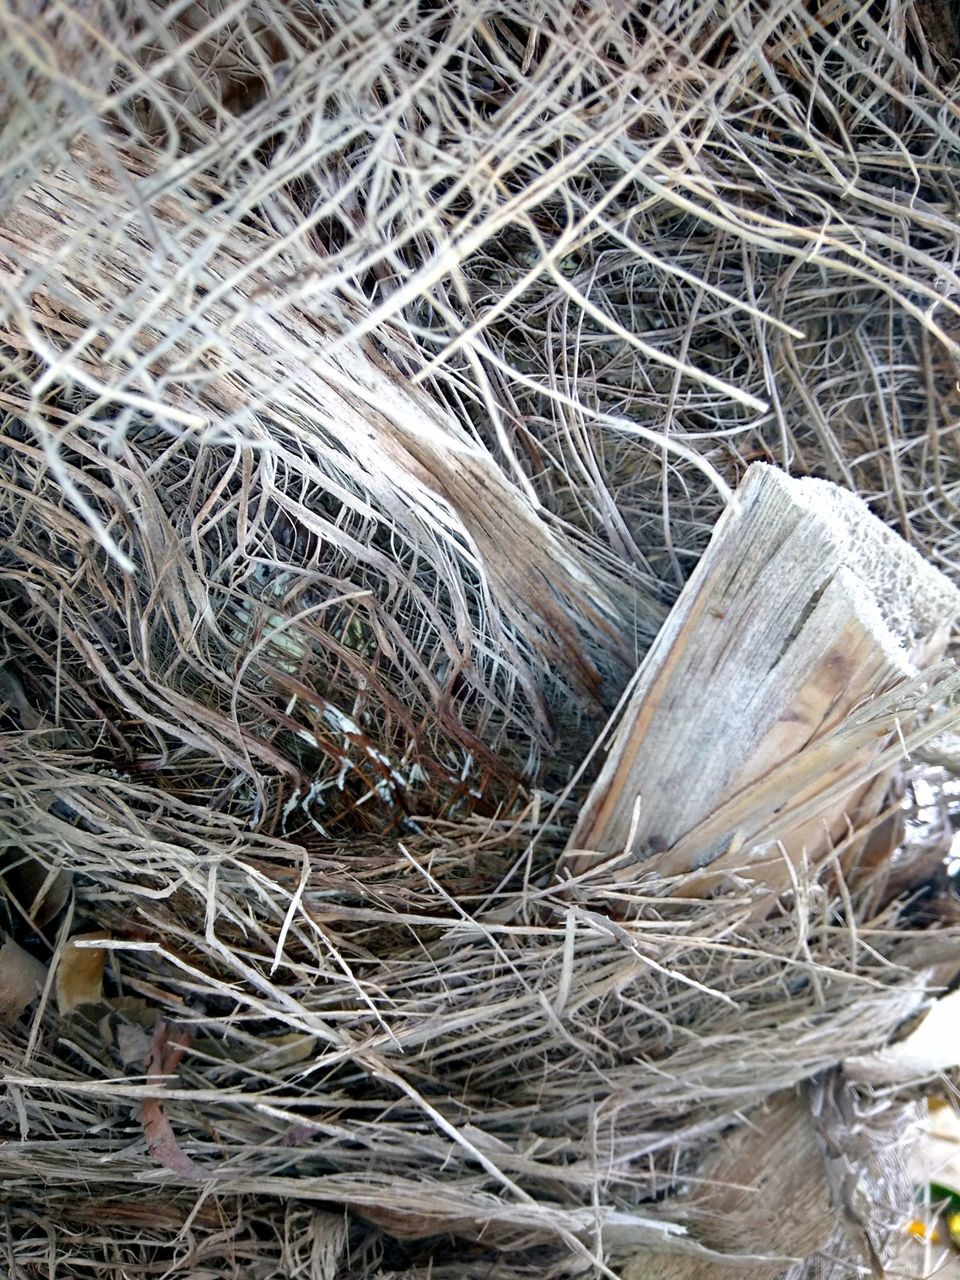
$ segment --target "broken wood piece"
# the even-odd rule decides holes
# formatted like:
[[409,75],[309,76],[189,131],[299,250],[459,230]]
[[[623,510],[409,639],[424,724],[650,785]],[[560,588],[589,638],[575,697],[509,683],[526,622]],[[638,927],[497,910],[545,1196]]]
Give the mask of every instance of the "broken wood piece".
[[925,713],[957,692],[958,678],[952,664],[940,664],[952,621],[960,612],[960,592],[852,494],[826,481],[793,478],[761,463],[750,468],[740,488],[738,509],[728,510],[643,665],[604,764],[569,842],[563,869],[576,877],[601,869],[607,881],[631,882],[639,865],[662,876],[690,876],[685,892],[701,896],[729,876],[743,875],[778,892],[788,888],[801,867],[816,863],[880,811],[889,780],[906,751],[957,722],[956,710],[925,719]]

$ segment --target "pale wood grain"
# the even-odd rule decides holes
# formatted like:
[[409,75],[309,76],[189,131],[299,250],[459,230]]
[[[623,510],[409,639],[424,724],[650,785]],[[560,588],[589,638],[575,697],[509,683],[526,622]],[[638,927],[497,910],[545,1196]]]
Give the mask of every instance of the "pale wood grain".
[[616,857],[612,878],[621,883],[636,879],[638,867],[674,877],[711,870],[691,881],[689,892],[706,893],[726,876],[741,871],[777,890],[790,887],[790,864],[815,863],[853,828],[878,814],[892,770],[903,753],[898,739],[910,735],[932,696],[924,673],[942,655],[951,619],[960,612],[957,589],[869,512],[859,499],[825,482],[793,479],[770,467],[754,466],[741,486],[738,511],[728,511],[643,666],[604,765],[570,840],[565,869],[579,875]]

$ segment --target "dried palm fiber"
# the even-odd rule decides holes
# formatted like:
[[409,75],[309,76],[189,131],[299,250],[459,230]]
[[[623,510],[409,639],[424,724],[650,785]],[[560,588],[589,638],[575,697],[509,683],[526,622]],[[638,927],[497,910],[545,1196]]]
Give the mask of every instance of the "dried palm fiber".
[[[4,1030],[6,1236],[13,1274],[278,1275],[569,1275],[613,1267],[679,1226],[724,1248],[713,1202],[690,1194],[721,1162],[730,1129],[851,1053],[882,1045],[927,996],[930,968],[956,945],[945,919],[912,916],[903,898],[802,882],[791,909],[758,913],[754,888],[678,913],[670,879],[632,886],[645,911],[624,936],[600,924],[623,887],[593,882],[582,919],[552,887],[582,789],[546,816],[704,546],[729,484],[756,455],[854,488],[939,567],[956,567],[957,113],[943,11],[878,5],[513,6],[248,4],[3,6],[3,617],[8,717],[2,757],[7,933],[46,973],[26,963],[25,1015]],[[878,1249],[904,1201],[891,1139],[903,1124],[902,1095],[863,1088],[842,1096],[843,1144],[875,1190],[866,1232]],[[111,961],[79,1012],[59,1011],[67,939],[99,931]],[[849,1274],[830,1207],[797,1274]]]
[[[92,270],[130,281],[135,295],[121,321],[130,357],[158,359],[161,366],[198,360],[187,400],[182,385],[168,396],[175,415],[213,411],[216,443],[206,443],[199,424],[173,442],[154,426],[128,430],[93,400],[44,440],[59,450],[52,463],[27,437],[12,441],[20,493],[63,484],[113,544],[108,528],[134,520],[134,550],[120,540],[105,568],[117,583],[118,610],[131,621],[123,652],[111,635],[105,646],[81,587],[54,625],[59,634],[80,632],[74,644],[84,663],[125,668],[113,681],[145,683],[153,696],[117,689],[125,713],[153,726],[159,737],[171,723],[193,725],[193,747],[219,747],[224,762],[242,770],[249,760],[295,776],[311,770],[270,743],[266,726],[328,755],[334,780],[353,738],[388,792],[404,782],[391,759],[403,757],[403,771],[421,766],[417,739],[450,723],[454,783],[465,752],[476,752],[489,773],[509,770],[509,750],[491,756],[511,730],[535,752],[551,721],[535,668],[551,659],[561,680],[566,659],[570,683],[596,696],[602,677],[584,649],[603,638],[602,661],[614,672],[625,664],[609,572],[589,570],[585,551],[538,516],[480,446],[422,394],[410,394],[407,377],[359,347],[327,360],[323,344],[330,331],[297,312],[244,325],[224,307],[212,319],[219,323],[226,349],[199,354],[186,343],[156,358],[157,344],[194,323],[192,295],[177,281],[146,297],[137,258],[146,245],[135,235],[105,264],[104,246],[80,231],[91,250],[90,277],[84,277],[84,244],[75,244],[61,218],[19,204],[10,242],[21,258],[66,254],[72,267],[58,298],[38,290],[33,316],[23,318],[24,331],[39,320],[41,347],[57,329],[95,333],[102,303]],[[82,448],[73,463],[66,461],[74,434],[87,428],[115,453],[108,485],[82,496],[87,483]],[[209,262],[211,283],[237,271],[269,243],[241,229],[235,234],[243,253]],[[83,353],[79,374],[112,387],[124,374],[102,363],[99,335]],[[199,209],[175,205],[169,196],[154,216],[175,219],[172,231],[210,215],[206,202]],[[37,378],[28,358],[19,400],[27,423],[47,407],[36,405]],[[118,195],[108,173],[87,172],[85,182],[99,191],[113,219]],[[369,747],[363,725],[367,703],[379,703],[382,740]],[[75,563],[84,559],[85,525],[65,531]],[[74,180],[53,197],[70,209],[80,205]],[[147,576],[128,577],[127,562],[148,564]],[[133,607],[118,604],[132,587],[142,593]],[[144,306],[159,318],[148,326],[134,308]],[[442,761],[445,750],[433,742],[427,758]],[[142,618],[160,634],[141,637]],[[324,655],[305,636],[322,635]],[[504,559],[497,550],[509,544],[513,554]]]
[[[568,925],[477,922],[452,915],[440,878],[456,884],[463,863],[507,855],[529,833],[477,830],[471,849],[462,829],[452,847],[438,837],[389,860],[352,849],[303,851],[236,829],[231,850],[223,821],[200,807],[159,801],[155,789],[98,782],[89,764],[51,752],[26,759],[19,741],[3,763],[5,792],[19,798],[6,823],[12,845],[41,860],[67,841],[81,899],[96,885],[97,919],[117,949],[124,997],[101,997],[79,1018],[47,1017],[59,1034],[40,1036],[30,1021],[6,1033],[4,1075],[20,1097],[26,1134],[3,1149],[6,1194],[29,1202],[40,1179],[59,1190],[80,1182],[86,1195],[122,1201],[130,1183],[188,1185],[197,1178],[267,1198],[345,1202],[393,1232],[420,1234],[452,1226],[468,1236],[478,1220],[496,1244],[519,1244],[549,1228],[592,1235],[599,1215],[610,1248],[645,1240],[658,1209],[644,1203],[672,1185],[698,1149],[728,1128],[732,1114],[866,1046],[881,1044],[918,1001],[914,932],[898,937],[899,905],[863,923],[854,964],[849,925],[834,918],[829,897],[809,892],[804,932],[790,916],[736,929],[744,899],[681,922],[651,902],[633,947],[588,914]],[[159,1090],[142,1079],[157,1006],[194,1032],[193,1044],[162,1097],[178,1146],[146,1151],[137,1106]],[[297,901],[276,971],[277,938]],[[567,970],[564,933],[574,938],[576,964]],[[604,1200],[590,1205],[599,1177]],[[505,1194],[504,1182],[531,1196]],[[811,956],[796,953],[800,936]]]

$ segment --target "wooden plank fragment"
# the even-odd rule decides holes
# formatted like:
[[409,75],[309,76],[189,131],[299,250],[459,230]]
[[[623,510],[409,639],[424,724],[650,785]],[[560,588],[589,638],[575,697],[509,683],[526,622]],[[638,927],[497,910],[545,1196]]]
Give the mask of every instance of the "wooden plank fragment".
[[951,621],[960,614],[960,592],[855,497],[826,481],[792,478],[760,463],[750,468],[739,491],[739,508],[724,513],[711,542],[644,663],[607,757],[570,840],[562,870],[576,876],[602,868],[606,879],[623,883],[636,879],[638,862],[661,875],[690,876],[690,893],[706,893],[727,875],[745,873],[777,890],[789,887],[793,867],[819,860],[855,827],[879,812],[888,778],[909,745],[930,736],[921,714],[951,691],[957,676],[937,660],[943,655]]

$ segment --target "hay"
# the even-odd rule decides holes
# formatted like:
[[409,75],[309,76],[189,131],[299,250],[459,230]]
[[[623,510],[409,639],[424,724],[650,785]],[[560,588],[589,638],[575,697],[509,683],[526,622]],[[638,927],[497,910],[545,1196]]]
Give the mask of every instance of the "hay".
[[[924,914],[909,848],[861,887],[800,877],[784,900],[748,883],[693,906],[670,877],[560,885],[555,873],[590,783],[601,733],[748,464],[759,458],[851,488],[936,567],[957,575],[960,479],[955,381],[960,353],[956,34],[941,6],[696,3],[639,10],[616,4],[140,4],[6,2],[0,32],[0,520],[2,957],[2,1007],[4,1241],[11,1275],[190,1277],[567,1277],[686,1265],[765,1253],[741,1205],[724,1217],[703,1187],[733,1131],[785,1096],[821,1096],[843,1058],[881,1049],[931,997],[957,940],[948,891]],[[909,1119],[911,1090],[840,1084],[831,1137],[870,1198],[853,1231],[841,1192],[816,1257],[787,1240],[774,1273],[838,1277],[886,1245],[910,1192],[891,1144]]]

